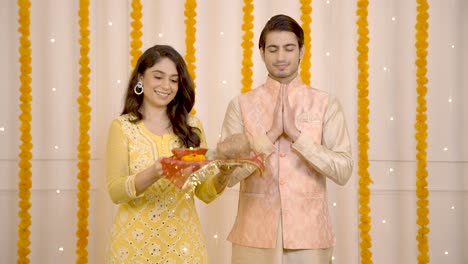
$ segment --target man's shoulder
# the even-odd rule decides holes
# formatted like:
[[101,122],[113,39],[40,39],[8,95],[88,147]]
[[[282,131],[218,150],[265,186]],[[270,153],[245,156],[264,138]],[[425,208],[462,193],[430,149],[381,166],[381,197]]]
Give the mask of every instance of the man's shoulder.
[[330,95],[330,93],[328,92],[315,87],[307,85],[306,86],[305,84],[298,88],[301,89],[303,93],[304,92],[310,94],[311,94],[314,96],[325,97],[329,97]]
[[266,87],[265,84],[262,84],[248,91],[237,96],[239,98],[243,97],[247,97],[258,96],[258,95],[263,93],[266,91]]

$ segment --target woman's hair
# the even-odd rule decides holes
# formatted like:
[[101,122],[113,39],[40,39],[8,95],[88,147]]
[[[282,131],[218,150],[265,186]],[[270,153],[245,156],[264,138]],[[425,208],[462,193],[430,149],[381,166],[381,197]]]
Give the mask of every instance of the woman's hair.
[[266,35],[273,31],[286,31],[294,33],[296,36],[300,50],[303,46],[304,42],[304,34],[303,30],[299,24],[292,18],[286,15],[279,14],[272,17],[268,20],[263,29],[260,36],[259,41],[258,47],[264,50],[265,48]]
[[175,64],[178,74],[178,90],[176,96],[167,106],[167,114],[172,126],[174,133],[182,140],[184,147],[199,147],[201,142],[199,128],[188,126],[188,116],[195,102],[195,94],[194,85],[189,73],[185,62],[181,55],[173,48],[167,45],[155,45],[144,52],[139,58],[130,78],[126,94],[124,108],[121,114],[131,114],[132,117],[131,122],[135,123],[140,121],[143,117],[139,110],[143,102],[143,94],[138,95],[134,93],[134,88],[138,81],[139,75],[143,75],[147,69],[152,67],[164,58],[168,58]]

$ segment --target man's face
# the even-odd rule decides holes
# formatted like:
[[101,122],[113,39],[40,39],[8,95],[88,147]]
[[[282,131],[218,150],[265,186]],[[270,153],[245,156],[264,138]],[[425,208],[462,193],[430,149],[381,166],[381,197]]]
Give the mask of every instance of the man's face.
[[285,31],[272,31],[267,34],[265,40],[265,49],[261,51],[262,58],[269,73],[270,77],[282,83],[288,83],[297,76],[300,59],[302,58],[303,53],[299,46],[296,36],[293,32]]

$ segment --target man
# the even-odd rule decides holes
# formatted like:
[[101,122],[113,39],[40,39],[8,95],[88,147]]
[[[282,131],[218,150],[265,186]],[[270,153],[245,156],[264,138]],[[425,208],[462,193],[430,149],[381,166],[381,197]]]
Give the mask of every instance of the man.
[[[267,81],[258,88],[234,98],[228,106],[223,124],[221,139],[228,139],[234,135],[244,134],[254,151],[264,153],[266,169],[263,173],[239,168],[232,172],[229,187],[240,181],[239,202],[237,216],[228,240],[233,243],[232,254],[232,264],[241,264],[330,263],[335,239],[329,219],[326,185],[326,177],[343,186],[350,177],[353,165],[350,142],[343,113],[338,101],[326,93],[310,87],[302,83],[298,71],[303,52],[304,33],[301,27],[294,19],[285,15],[276,15],[266,23],[259,40],[259,48],[268,73]],[[217,149],[222,152],[228,149]]]

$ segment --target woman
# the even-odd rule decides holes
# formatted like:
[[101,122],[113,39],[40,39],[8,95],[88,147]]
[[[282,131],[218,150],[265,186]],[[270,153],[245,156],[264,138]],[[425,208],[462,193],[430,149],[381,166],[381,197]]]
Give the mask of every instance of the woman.
[[202,124],[196,117],[189,115],[195,100],[194,86],[184,61],[180,54],[170,46],[157,45],[145,51],[138,61],[129,81],[124,108],[121,115],[113,121],[109,132],[107,152],[107,187],[111,198],[118,206],[112,230],[106,263],[208,263],[208,259],[205,242],[194,202],[193,194],[207,203],[215,199],[225,186],[223,177],[210,177],[199,185],[188,195],[163,176],[160,158],[171,156],[171,148],[207,147]]

